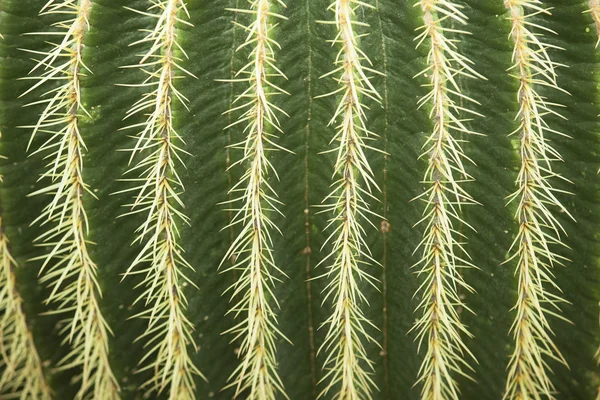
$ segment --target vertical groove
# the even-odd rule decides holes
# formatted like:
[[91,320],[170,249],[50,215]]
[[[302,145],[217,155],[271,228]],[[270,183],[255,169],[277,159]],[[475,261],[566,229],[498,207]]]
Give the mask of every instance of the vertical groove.
[[378,72],[365,65],[371,63],[359,47],[359,35],[355,31],[356,26],[366,27],[365,23],[356,19],[356,13],[364,7],[375,8],[359,0],[337,0],[327,8],[335,13],[335,22],[328,22],[335,25],[337,33],[333,42],[341,46],[335,61],[336,68],[325,76],[334,75],[339,87],[335,91],[324,96],[341,94],[336,112],[330,122],[338,130],[331,141],[335,146],[329,151],[337,154],[334,170],[333,191],[324,199],[324,211],[332,215],[327,227],[331,232],[324,246],[330,245],[332,249],[322,262],[330,263],[324,276],[328,279],[323,302],[330,301],[334,304],[332,314],[323,324],[327,329],[325,340],[319,351],[326,352],[324,367],[326,372],[321,381],[325,386],[319,397],[324,397],[332,390],[336,390],[335,399],[356,400],[369,397],[376,386],[371,377],[374,363],[369,357],[364,346],[364,341],[375,342],[374,338],[368,334],[366,326],[373,326],[359,306],[367,301],[358,284],[363,280],[374,286],[377,280],[365,271],[364,267],[372,263],[376,264],[365,241],[364,223],[369,223],[368,216],[373,214],[366,200],[375,197],[370,193],[373,187],[379,191],[365,153],[366,141],[373,139],[374,134],[367,129],[365,107],[362,103],[364,96],[378,102],[381,98],[366,75]]
[[275,339],[284,337],[277,327],[277,317],[273,305],[279,307],[271,287],[278,278],[274,274],[285,274],[276,265],[273,257],[271,233],[279,230],[268,215],[273,212],[278,212],[276,195],[268,180],[269,172],[278,175],[268,159],[268,151],[282,149],[273,139],[281,130],[276,112],[286,114],[269,100],[273,96],[287,93],[270,81],[274,76],[285,77],[276,66],[274,50],[279,45],[269,36],[275,25],[270,20],[284,17],[272,11],[276,4],[285,7],[282,1],[252,0],[249,9],[232,9],[237,12],[248,14],[252,20],[249,26],[243,26],[247,33],[246,40],[237,50],[250,46],[249,62],[228,82],[246,82],[248,87],[234,101],[234,106],[229,112],[243,111],[243,115],[227,127],[244,124],[246,138],[230,147],[243,150],[243,156],[231,166],[240,164],[247,168],[241,179],[229,191],[236,195],[230,203],[242,203],[229,226],[240,226],[241,230],[224,257],[222,264],[231,257],[235,264],[224,271],[239,270],[240,277],[229,289],[231,301],[236,300],[229,312],[236,317],[242,316],[242,320],[227,332],[242,340],[239,353],[241,362],[229,378],[230,384],[226,387],[235,387],[234,398],[246,391],[250,400],[273,400],[279,392],[286,397],[281,380],[277,372]]
[[155,375],[142,385],[147,394],[167,392],[170,400],[194,400],[195,376],[203,376],[192,361],[188,347],[197,350],[192,334],[194,327],[185,314],[187,300],[183,292],[184,286],[189,283],[195,286],[185,275],[184,270],[193,268],[185,259],[179,244],[179,223],[190,223],[181,210],[185,207],[179,197],[184,188],[176,169],[177,163],[182,164],[180,154],[185,153],[183,140],[176,131],[174,125],[173,105],[177,101],[186,106],[187,101],[174,85],[177,79],[190,74],[181,67],[181,59],[177,54],[178,50],[185,56],[185,52],[178,44],[176,23],[190,24],[177,16],[182,12],[189,20],[189,15],[183,0],[159,0],[151,2],[147,12],[130,10],[157,19],[154,28],[142,39],[133,45],[144,44],[149,48],[138,64],[130,67],[141,68],[148,76],[143,83],[135,86],[151,88],[127,113],[127,117],[140,113],[147,117],[145,122],[129,126],[123,129],[141,129],[136,136],[136,143],[131,152],[130,162],[137,160],[125,174],[135,173],[139,177],[130,179],[138,185],[125,191],[137,192],[129,214],[141,214],[146,216],[145,221],[137,230],[137,240],[143,247],[124,275],[142,274],[144,290],[136,300],[150,306],[135,316],[148,320],[146,331],[137,338],[147,341],[147,349],[140,361],[140,371],[152,370]]
[[[233,198],[231,191],[233,183],[233,179],[231,171],[231,146],[232,144],[231,131],[227,129],[226,165],[226,170],[228,185],[228,202],[232,202]],[[230,79],[233,80],[236,74],[235,67],[235,53],[237,38],[238,21],[238,16],[236,12],[233,20],[231,53],[230,66]],[[231,80],[230,85],[229,108],[232,108],[235,97],[234,82]],[[234,226],[229,226],[228,230],[229,238],[229,247],[233,244],[235,237]],[[233,220],[233,210],[229,209],[227,211],[229,225]],[[227,112],[227,124],[228,126],[232,124],[232,114]],[[233,282],[237,281],[237,271],[233,270]],[[235,0],[235,9],[239,8],[239,0]],[[230,265],[234,265],[234,260],[230,260]]]
[[418,275],[424,277],[417,292],[421,299],[418,308],[423,314],[412,329],[417,332],[419,347],[425,346],[425,355],[418,374],[418,383],[422,384],[421,398],[427,400],[458,399],[460,393],[456,379],[456,375],[467,375],[472,370],[466,358],[475,359],[462,338],[472,336],[460,319],[458,308],[468,308],[461,299],[459,290],[474,291],[463,279],[461,272],[463,268],[473,268],[463,244],[466,238],[455,225],[464,225],[461,215],[461,205],[476,203],[463,187],[462,183],[471,181],[472,177],[466,171],[464,163],[470,161],[461,148],[461,134],[476,134],[464,124],[464,113],[470,116],[479,115],[462,105],[463,100],[472,103],[476,102],[462,93],[457,81],[459,77],[483,78],[472,69],[470,60],[458,52],[456,35],[467,33],[450,26],[454,22],[466,26],[467,20],[460,6],[449,0],[420,0],[419,5],[423,13],[423,31],[417,38],[419,47],[427,40],[429,44],[428,67],[420,74],[430,78],[430,92],[420,100],[419,105],[431,107],[430,117],[434,124],[433,132],[426,140],[422,157],[427,159],[428,163],[423,182],[429,188],[417,198],[426,204],[420,223],[426,224],[424,236],[419,246],[422,251],[421,260],[414,266],[419,266]]
[[[596,35],[598,39],[596,43],[596,49],[600,44],[600,0],[589,0],[589,10],[596,29]],[[596,363],[600,365],[600,345],[595,354]],[[600,400],[600,385],[597,385],[596,394],[596,400]]]
[[555,390],[550,378],[547,360],[552,359],[567,364],[553,342],[551,329],[547,317],[549,315],[561,318],[559,306],[564,300],[556,293],[561,291],[556,284],[551,269],[556,265],[560,265],[566,260],[554,252],[553,247],[562,244],[560,236],[563,229],[550,208],[571,216],[555,196],[557,192],[565,192],[551,187],[551,180],[555,178],[565,179],[552,171],[552,161],[562,160],[561,155],[551,147],[548,134],[565,135],[551,128],[546,121],[547,115],[560,116],[553,108],[554,104],[547,101],[538,91],[541,86],[559,89],[555,69],[558,65],[551,60],[547,50],[557,48],[543,41],[543,33],[554,33],[539,22],[530,20],[535,16],[551,15],[540,0],[504,0],[512,27],[510,36],[514,43],[512,75],[520,84],[517,97],[519,111],[516,117],[520,127],[513,133],[518,137],[521,166],[516,182],[517,191],[510,196],[509,200],[517,202],[516,220],[519,230],[510,250],[512,254],[507,261],[515,260],[518,279],[518,294],[515,319],[511,329],[515,342],[515,348],[509,363],[505,399],[554,399]]
[[[88,19],[92,6],[91,0],[49,0],[41,10],[40,15],[54,14],[68,18],[53,25],[59,28],[59,41],[52,43],[52,48],[48,53],[31,52],[42,57],[30,73],[40,74],[32,78],[38,81],[24,95],[54,80],[61,82],[58,87],[51,85],[41,100],[33,103],[46,105],[36,125],[27,128],[33,128],[30,145],[37,134],[46,136],[43,143],[33,154],[43,153],[49,162],[41,180],[48,184],[31,195],[44,194],[52,196],[52,200],[34,222],[44,227],[46,231],[37,238],[38,245],[51,247],[51,252],[39,258],[43,260],[40,282],[51,285],[52,291],[46,302],[56,302],[57,308],[53,312],[69,314],[67,325],[60,332],[66,335],[64,342],[71,345],[71,350],[59,364],[59,369],[83,368],[79,381],[78,400],[91,395],[95,398],[117,399],[119,388],[110,366],[108,356],[109,348],[108,337],[110,330],[101,313],[99,305],[100,288],[97,278],[97,267],[90,257],[86,238],[89,227],[83,201],[85,191],[93,196],[83,179],[83,160],[86,149],[79,130],[79,118],[87,112],[82,105],[80,79],[86,69],[83,63],[84,34],[90,29]],[[41,32],[35,34],[46,35],[57,33]]]
[[387,183],[388,153],[388,132],[389,120],[388,115],[389,111],[388,96],[388,70],[387,65],[388,61],[386,48],[385,37],[383,31],[383,24],[380,11],[380,0],[375,1],[381,39],[381,43],[383,63],[383,99],[384,115],[383,148],[383,160],[384,158],[383,171],[382,196],[383,218],[380,223],[380,231],[383,237],[382,276],[381,282],[382,286],[383,307],[382,311],[383,315],[382,327],[383,341],[382,345],[384,384],[383,392],[386,400],[390,400],[389,369],[388,338],[387,287],[387,268],[388,234],[391,229],[391,225],[387,219],[388,195]]
[[304,213],[305,215],[305,232],[306,246],[304,250],[305,260],[306,285],[308,309],[308,334],[309,340],[312,398],[316,399],[318,394],[316,371],[316,353],[314,337],[314,326],[312,305],[311,264],[311,257],[312,251],[310,237],[310,211],[309,188],[309,151],[310,127],[312,115],[312,104],[313,100],[312,93],[312,82],[313,56],[311,46],[311,36],[310,25],[311,19],[310,4],[310,0],[306,0],[307,27],[308,55],[307,88],[308,101],[307,110],[307,120],[305,130],[305,155],[304,159],[305,189],[304,197],[305,205]]

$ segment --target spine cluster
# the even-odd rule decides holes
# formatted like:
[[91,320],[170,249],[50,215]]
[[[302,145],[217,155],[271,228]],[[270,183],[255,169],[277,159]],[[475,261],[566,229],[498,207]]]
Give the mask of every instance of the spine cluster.
[[418,308],[422,314],[412,329],[417,332],[419,349],[424,346],[426,351],[419,373],[418,382],[422,384],[421,399],[434,400],[450,399],[459,400],[459,389],[455,378],[457,374],[465,375],[470,368],[465,359],[468,355],[474,359],[463,341],[464,336],[471,336],[459,316],[459,308],[468,309],[461,298],[459,291],[474,291],[463,279],[460,269],[473,267],[463,246],[465,235],[459,231],[459,225],[467,225],[461,218],[461,205],[476,203],[461,185],[472,179],[465,169],[464,161],[470,161],[461,148],[462,136],[475,133],[466,126],[461,114],[476,115],[466,106],[474,101],[462,93],[457,81],[459,77],[482,78],[472,69],[470,60],[459,53],[453,37],[466,32],[448,27],[452,22],[465,25],[468,19],[461,11],[461,6],[449,0],[421,0],[419,4],[423,13],[423,31],[417,38],[419,47],[427,42],[429,49],[427,67],[421,74],[429,77],[430,92],[420,100],[419,107],[431,107],[429,115],[434,125],[433,131],[425,143],[422,157],[427,159],[428,163],[423,182],[428,188],[418,198],[426,203],[423,217],[418,223],[425,225],[424,237],[419,246],[422,253],[417,274],[424,278],[417,293],[421,298]]
[[[51,196],[51,201],[35,221],[46,229],[37,239],[40,246],[49,247],[50,251],[42,257],[41,282],[49,285],[52,290],[46,301],[57,303],[55,312],[67,315],[66,324],[60,332],[67,335],[65,341],[71,345],[71,350],[59,365],[62,369],[81,368],[80,387],[77,398],[88,398],[117,399],[119,388],[109,364],[109,328],[99,308],[100,289],[97,279],[97,268],[89,254],[87,239],[88,223],[83,201],[84,194],[94,195],[83,180],[83,156],[86,150],[79,128],[79,116],[87,113],[82,104],[80,80],[86,69],[82,59],[84,34],[90,29],[88,19],[92,5],[91,0],[49,0],[41,11],[42,15],[54,15],[67,18],[54,24],[59,32],[43,32],[38,34],[59,38],[48,52],[32,52],[40,58],[31,73],[39,74],[31,79],[38,80],[27,93],[39,87],[50,87],[39,101],[31,104],[44,104],[45,108],[33,130],[30,145],[37,134],[45,135],[43,143],[33,154],[43,154],[48,163],[41,179],[47,185],[32,194],[45,194]],[[58,81],[58,86],[49,84]]]
[[557,294],[560,290],[554,281],[552,269],[555,265],[560,265],[566,260],[554,252],[553,247],[561,244],[560,236],[562,229],[552,210],[571,216],[555,195],[559,190],[552,187],[551,182],[554,178],[564,179],[554,172],[552,166],[553,162],[561,159],[561,155],[551,147],[548,134],[564,135],[550,127],[545,119],[549,115],[559,116],[549,101],[537,91],[542,86],[559,89],[555,70],[558,65],[551,60],[547,51],[556,47],[543,41],[543,33],[553,33],[549,29],[531,20],[533,16],[550,14],[540,0],[504,0],[512,26],[511,35],[514,45],[512,74],[520,83],[518,93],[519,111],[516,118],[520,126],[513,134],[518,136],[521,165],[516,183],[517,189],[510,197],[510,202],[516,202],[516,222],[518,226],[518,233],[511,248],[512,256],[507,260],[516,262],[516,274],[518,278],[518,298],[514,308],[516,315],[512,328],[515,345],[514,351],[509,362],[505,399],[554,399],[554,389],[549,376],[548,359],[554,359],[567,364],[553,342],[548,316],[560,316],[559,304],[565,301]]
[[188,283],[195,286],[186,276],[184,270],[193,268],[185,259],[178,243],[179,237],[178,223],[189,223],[182,211],[184,205],[180,197],[184,187],[175,169],[182,164],[180,155],[185,152],[183,140],[174,128],[172,105],[177,101],[185,106],[187,100],[175,87],[176,80],[191,74],[181,67],[182,58],[178,54],[186,55],[178,42],[176,24],[190,24],[178,16],[182,14],[189,16],[183,0],[153,0],[147,12],[137,12],[157,19],[154,28],[148,31],[146,36],[133,45],[147,45],[149,49],[136,67],[141,68],[147,75],[146,81],[135,86],[151,89],[128,111],[128,118],[138,113],[146,116],[145,121],[125,128],[142,129],[137,133],[135,146],[131,151],[131,161],[137,160],[127,174],[138,174],[137,178],[127,179],[136,183],[135,187],[129,190],[137,193],[129,214],[142,214],[147,217],[137,231],[138,235],[136,240],[144,246],[125,274],[142,274],[144,290],[136,300],[146,305],[146,309],[135,316],[148,320],[147,328],[140,338],[147,341],[147,351],[140,362],[142,371],[148,369],[154,371],[153,377],[144,384],[147,394],[167,392],[169,400],[193,400],[195,387],[194,375],[203,376],[192,361],[190,351],[197,350],[192,334],[193,326],[185,314],[187,301],[182,288]]
[[248,26],[242,25],[247,34],[246,39],[237,49],[250,48],[247,64],[241,68],[230,82],[244,83],[247,87],[234,101],[230,113],[241,112],[241,116],[227,127],[244,125],[245,139],[230,146],[243,151],[243,156],[231,166],[242,165],[247,169],[237,183],[231,188],[232,199],[229,203],[236,209],[231,225],[241,229],[228,250],[223,260],[233,260],[233,265],[224,271],[238,270],[237,280],[229,289],[233,305],[229,312],[241,320],[227,332],[233,334],[235,339],[241,339],[239,350],[240,363],[231,376],[229,387],[235,387],[235,397],[245,394],[246,398],[253,400],[274,400],[279,392],[286,398],[283,385],[277,371],[276,348],[275,339],[284,337],[277,327],[277,319],[274,307],[279,307],[272,288],[279,274],[286,275],[274,262],[272,246],[272,233],[279,230],[272,220],[271,214],[279,213],[277,196],[268,179],[269,172],[278,175],[267,157],[271,150],[284,150],[274,140],[281,130],[277,114],[287,114],[272,102],[272,97],[288,93],[271,82],[275,78],[285,78],[284,74],[277,68],[274,49],[279,46],[272,36],[275,25],[272,20],[285,18],[274,11],[276,5],[286,7],[280,0],[251,0],[247,9],[233,9],[232,11],[248,14],[251,20]]
[[330,124],[336,126],[336,133],[330,143],[333,147],[330,151],[336,154],[333,189],[324,201],[324,211],[332,215],[327,227],[331,232],[324,246],[332,247],[323,262],[328,264],[328,270],[324,275],[328,281],[323,302],[332,302],[332,313],[323,324],[326,329],[326,339],[318,351],[326,353],[324,365],[326,372],[321,381],[325,386],[319,397],[329,397],[332,390],[337,392],[330,398],[355,400],[368,398],[375,386],[370,376],[373,366],[364,346],[364,341],[375,341],[367,332],[366,326],[371,326],[360,306],[366,299],[358,283],[364,281],[375,286],[376,280],[365,271],[365,267],[375,262],[365,241],[365,224],[373,213],[369,208],[367,199],[374,198],[371,188],[379,189],[376,184],[365,151],[371,148],[366,141],[376,136],[367,129],[365,107],[362,102],[365,97],[377,101],[381,98],[370,81],[369,75],[376,73],[370,66],[370,60],[359,47],[359,34],[354,30],[358,26],[367,27],[355,17],[365,8],[375,7],[359,0],[337,0],[328,7],[335,15],[335,20],[329,23],[335,25],[337,33],[333,43],[341,46],[335,61],[336,68],[326,76],[334,75],[338,89],[324,96],[339,96],[338,106]]
[[50,389],[46,383],[40,357],[38,353],[30,330],[28,326],[23,307],[23,300],[17,287],[15,272],[16,264],[9,251],[9,243],[4,231],[3,221],[0,216],[0,371],[0,397],[4,394],[14,396],[23,399],[31,399],[48,400],[52,398]]

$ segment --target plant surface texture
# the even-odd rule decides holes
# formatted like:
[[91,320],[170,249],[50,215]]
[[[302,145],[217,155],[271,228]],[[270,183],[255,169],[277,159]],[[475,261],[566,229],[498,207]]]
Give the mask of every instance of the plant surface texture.
[[600,400],[600,0],[0,0],[0,399],[41,400],[230,400]]

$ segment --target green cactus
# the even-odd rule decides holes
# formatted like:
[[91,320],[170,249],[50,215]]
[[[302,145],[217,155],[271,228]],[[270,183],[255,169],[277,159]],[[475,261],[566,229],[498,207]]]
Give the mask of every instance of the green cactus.
[[0,391],[0,399],[191,399],[318,400],[596,399],[600,394],[600,305],[600,174],[600,2],[596,0],[288,0],[0,0]]

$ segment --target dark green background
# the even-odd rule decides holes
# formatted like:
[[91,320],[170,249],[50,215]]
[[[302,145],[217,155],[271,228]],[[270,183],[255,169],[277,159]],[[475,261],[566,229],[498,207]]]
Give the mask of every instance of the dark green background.
[[[375,380],[380,389],[372,399],[418,399],[420,387],[413,387],[420,362],[413,335],[406,334],[416,319],[413,295],[419,282],[410,267],[419,259],[412,253],[420,240],[423,226],[412,227],[420,219],[423,203],[409,201],[422,192],[425,160],[416,160],[432,127],[426,108],[417,110],[417,100],[427,93],[426,79],[412,77],[426,67],[426,45],[416,50],[414,40],[421,16],[413,1],[371,0],[378,10],[361,10],[357,16],[371,24],[370,35],[360,42],[378,70],[387,74],[372,81],[385,99],[381,105],[367,102],[370,129],[380,135],[374,145],[390,154],[368,153],[382,192],[372,208],[389,220],[392,229],[386,234],[368,226],[368,242],[383,267],[371,266],[368,271],[382,281],[380,293],[365,286],[370,305],[364,305],[367,315],[382,330],[371,332],[384,349],[369,344],[369,355],[376,363]],[[286,18],[274,31],[282,48],[278,53],[278,65],[288,78],[277,83],[292,95],[278,100],[290,117],[281,119],[285,134],[278,142],[295,154],[275,153],[270,156],[281,180],[272,184],[281,197],[285,218],[275,218],[284,235],[275,239],[275,259],[289,277],[276,286],[281,331],[294,343],[279,342],[279,371],[291,400],[315,399],[323,357],[315,354],[325,335],[317,329],[330,310],[319,302],[325,281],[305,281],[326,271],[324,267],[314,268],[328,251],[321,248],[327,216],[314,211],[329,191],[334,159],[322,154],[334,132],[327,124],[335,109],[335,98],[313,98],[333,90],[335,81],[318,78],[331,70],[337,49],[325,41],[334,37],[334,26],[315,23],[333,18],[325,0],[287,0]],[[191,154],[180,171],[186,190],[182,198],[192,225],[182,227],[181,243],[196,272],[189,275],[200,289],[187,288],[188,312],[200,350],[193,358],[209,382],[198,381],[198,399],[229,399],[232,391],[220,392],[236,365],[235,344],[220,334],[234,324],[226,314],[229,299],[221,294],[234,280],[233,274],[219,274],[216,269],[235,232],[223,229],[230,217],[218,203],[227,200],[227,192],[242,170],[226,171],[228,153],[232,161],[240,157],[239,150],[226,151],[226,144],[241,140],[241,129],[222,130],[235,116],[222,115],[243,87],[215,81],[228,78],[243,64],[246,53],[233,54],[245,34],[231,23],[237,16],[225,8],[236,7],[236,0],[189,0],[192,27],[180,26],[179,41],[190,57],[182,65],[197,77],[178,81],[179,88],[190,101],[189,112],[179,104],[174,108],[175,123]],[[465,280],[478,291],[465,299],[476,315],[462,313],[475,339],[465,341],[479,361],[472,380],[460,379],[463,399],[501,399],[505,381],[505,370],[512,347],[509,331],[517,289],[512,264],[501,266],[516,232],[512,207],[505,207],[506,197],[514,191],[519,163],[515,139],[508,137],[515,125],[517,82],[506,73],[511,64],[510,26],[502,0],[470,0],[462,2],[470,22],[460,47],[487,81],[461,81],[467,95],[482,103],[474,108],[485,116],[470,123],[473,129],[486,135],[471,137],[465,152],[478,164],[467,168],[477,181],[464,186],[482,206],[466,207],[465,218],[478,232],[464,231],[469,237],[467,248],[479,270],[465,271]],[[82,80],[82,98],[92,117],[82,120],[81,132],[88,148],[84,161],[84,177],[99,199],[84,198],[90,222],[90,238],[103,292],[102,310],[115,335],[111,340],[111,362],[127,400],[142,397],[136,389],[148,376],[134,373],[144,344],[133,340],[143,332],[144,321],[127,319],[137,311],[130,306],[140,291],[134,290],[137,278],[120,279],[141,247],[130,244],[141,216],[119,218],[130,195],[111,195],[128,185],[118,181],[127,167],[128,153],[116,151],[131,146],[132,138],[118,129],[132,122],[122,120],[127,109],[140,97],[140,90],[115,85],[140,82],[145,77],[138,70],[118,68],[138,62],[141,49],[129,47],[153,21],[123,8],[123,0],[95,0],[90,19],[91,29],[85,38],[84,62],[93,72]],[[559,84],[571,94],[544,92],[552,101],[564,104],[566,121],[549,117],[549,123],[573,138],[551,138],[566,162],[555,167],[574,184],[564,186],[575,195],[560,197],[578,223],[559,217],[569,235],[563,239],[570,249],[560,250],[573,262],[556,270],[557,281],[570,305],[563,306],[565,316],[574,324],[552,319],[557,344],[571,367],[551,363],[559,399],[593,399],[599,382],[593,355],[600,341],[598,323],[600,288],[599,208],[600,124],[600,50],[593,49],[597,38],[590,14],[583,14],[588,0],[545,0],[554,13],[538,20],[559,34],[547,39],[566,50],[552,52],[553,59],[570,67],[560,69]],[[0,129],[2,133],[0,173],[5,177],[0,193],[7,234],[19,266],[19,283],[42,359],[55,363],[64,353],[53,317],[43,316],[45,290],[35,281],[39,264],[25,261],[44,250],[31,245],[40,228],[29,226],[49,199],[43,196],[29,197],[44,166],[39,156],[27,157],[25,148],[31,132],[17,127],[36,122],[40,107],[21,108],[41,95],[40,91],[18,98],[32,83],[23,79],[34,64],[22,49],[47,49],[44,38],[22,33],[47,31],[53,19],[36,15],[46,0],[1,0],[0,11]],[[50,367],[46,371],[59,400],[72,398],[75,388],[68,383],[75,371],[54,374]],[[146,0],[130,0],[127,6],[142,10],[149,6]]]

